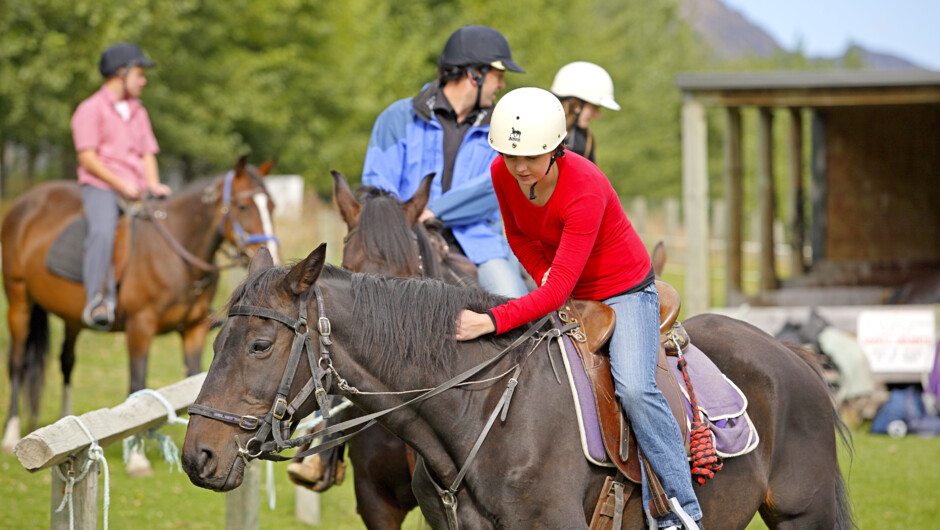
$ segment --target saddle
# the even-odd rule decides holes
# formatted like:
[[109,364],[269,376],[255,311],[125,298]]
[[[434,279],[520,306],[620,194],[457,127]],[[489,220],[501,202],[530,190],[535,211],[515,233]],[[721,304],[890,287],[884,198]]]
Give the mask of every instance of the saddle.
[[[638,446],[629,423],[623,415],[615,394],[608,352],[603,348],[612,334],[615,323],[615,312],[608,306],[600,302],[569,299],[559,316],[563,323],[581,322],[581,327],[572,329],[569,334],[581,358],[594,395],[604,446],[611,461],[629,481],[639,484],[642,479]],[[660,296],[661,344],[656,375],[656,381],[668,404],[680,428],[683,439],[687,439],[686,411],[683,394],[666,361],[666,336],[676,323],[681,303],[677,290],[664,282],[656,281]]]
[[[71,221],[55,240],[46,257],[46,266],[49,272],[55,275],[77,283],[83,283],[83,266],[84,244],[87,232],[87,221],[82,213]],[[119,284],[127,267],[129,259],[132,228],[132,215],[122,213],[119,219],[115,236],[112,261],[115,283]]]

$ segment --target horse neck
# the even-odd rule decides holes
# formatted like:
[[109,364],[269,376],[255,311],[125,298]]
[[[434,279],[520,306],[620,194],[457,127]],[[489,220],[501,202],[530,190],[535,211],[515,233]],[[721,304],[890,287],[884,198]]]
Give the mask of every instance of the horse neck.
[[217,191],[211,194],[214,200],[207,201],[203,199],[211,188],[219,188],[219,178],[202,180],[171,196],[166,203],[166,218],[163,222],[171,236],[192,254],[210,263],[223,240],[219,228],[222,220],[221,197]]

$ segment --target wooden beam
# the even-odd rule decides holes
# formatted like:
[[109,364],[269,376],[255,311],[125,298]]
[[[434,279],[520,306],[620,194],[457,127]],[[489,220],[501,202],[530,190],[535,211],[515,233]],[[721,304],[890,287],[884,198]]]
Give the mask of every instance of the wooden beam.
[[[167,410],[154,396],[140,395],[112,408],[98,409],[78,417],[103,448],[116,441],[163,424],[167,418]],[[69,456],[89,447],[92,442],[73,418],[63,418],[53,424],[30,433],[15,446],[14,451],[20,462],[28,471],[36,472],[67,460]],[[178,414],[184,411],[195,401],[206,375],[201,373],[158,390]]]
[[934,104],[940,102],[940,87],[930,86],[926,87],[889,87],[805,89],[792,88],[788,89],[701,90],[689,91],[696,100],[706,105],[736,106],[781,107],[815,107],[838,106],[889,105]]
[[805,221],[804,214],[803,169],[803,132],[802,109],[793,107],[789,109],[790,120],[789,151],[789,210],[788,221],[790,233],[791,265],[791,277],[802,276],[805,270],[803,255]]
[[726,202],[726,232],[727,236],[725,278],[725,305],[736,305],[743,301],[742,270],[743,212],[742,124],[740,108],[730,107],[726,109],[726,125],[724,145],[724,190]]
[[760,291],[776,290],[777,284],[774,260],[774,239],[773,232],[774,210],[773,144],[773,109],[764,107],[759,109],[758,132],[757,183],[757,200],[759,215],[759,236],[760,250],[759,267]]
[[696,100],[687,99],[683,102],[682,113],[683,210],[686,241],[686,274],[684,291],[685,307],[689,314],[693,315],[707,311],[711,307],[709,277],[708,191],[707,158],[707,130],[704,106]]

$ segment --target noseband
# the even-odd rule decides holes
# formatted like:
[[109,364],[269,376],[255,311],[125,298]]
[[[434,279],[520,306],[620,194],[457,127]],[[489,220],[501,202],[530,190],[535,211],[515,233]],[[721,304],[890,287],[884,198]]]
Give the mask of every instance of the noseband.
[[[297,319],[293,318],[268,308],[245,305],[235,305],[228,311],[228,316],[243,316],[264,318],[280,322],[295,331],[287,365],[281,379],[274,402],[270,410],[262,417],[250,415],[240,415],[198,404],[191,405],[188,410],[189,414],[195,414],[237,425],[246,431],[257,431],[253,437],[243,446],[237,436],[238,453],[247,463],[249,458],[276,459],[270,454],[301,445],[305,442],[300,439],[290,440],[291,422],[293,415],[313,392],[324,419],[330,417],[327,393],[331,385],[333,370],[328,348],[331,344],[331,324],[325,313],[322,293],[318,285],[314,287],[319,315],[317,326],[321,353],[316,359],[307,322],[307,291],[301,295]],[[304,351],[308,360],[311,376],[296,396],[288,403],[289,392],[298,368],[301,355]],[[273,433],[273,440],[267,439]]]

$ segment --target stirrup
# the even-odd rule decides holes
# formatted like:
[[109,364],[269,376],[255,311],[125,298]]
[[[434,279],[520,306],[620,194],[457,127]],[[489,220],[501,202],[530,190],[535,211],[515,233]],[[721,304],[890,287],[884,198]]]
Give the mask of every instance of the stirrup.
[[[688,515],[681,506],[676,497],[672,497],[667,500],[673,513],[678,516],[682,524],[681,526],[676,526],[668,527],[664,530],[672,529],[683,530],[700,530],[699,524]],[[648,530],[659,530],[657,521],[652,516],[648,510],[644,510],[646,517],[648,526]]]

